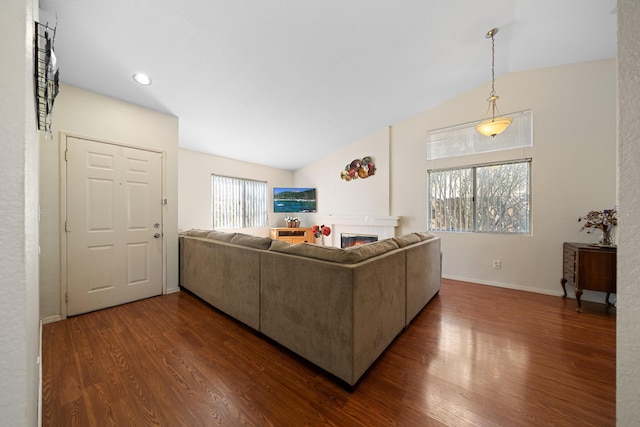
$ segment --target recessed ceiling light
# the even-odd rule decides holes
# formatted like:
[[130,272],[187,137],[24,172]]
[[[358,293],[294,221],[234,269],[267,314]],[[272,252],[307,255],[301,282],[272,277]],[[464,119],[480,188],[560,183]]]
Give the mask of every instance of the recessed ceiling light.
[[150,77],[147,75],[143,73],[137,73],[133,75],[133,79],[137,82],[143,85],[151,85],[152,82]]

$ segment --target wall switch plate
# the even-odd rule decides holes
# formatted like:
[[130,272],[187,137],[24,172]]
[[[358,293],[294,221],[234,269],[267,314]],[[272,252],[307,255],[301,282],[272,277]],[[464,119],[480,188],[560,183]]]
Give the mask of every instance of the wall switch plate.
[[501,261],[499,260],[493,260],[493,269],[501,269]]

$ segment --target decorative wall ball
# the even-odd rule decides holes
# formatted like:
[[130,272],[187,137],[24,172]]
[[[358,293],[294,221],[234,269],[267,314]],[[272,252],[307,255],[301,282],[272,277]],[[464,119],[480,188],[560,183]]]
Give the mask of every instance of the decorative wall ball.
[[351,162],[345,166],[344,170],[340,171],[340,178],[346,181],[350,181],[358,178],[362,179],[366,178],[375,174],[376,168],[371,157],[367,156],[360,159],[355,159]]

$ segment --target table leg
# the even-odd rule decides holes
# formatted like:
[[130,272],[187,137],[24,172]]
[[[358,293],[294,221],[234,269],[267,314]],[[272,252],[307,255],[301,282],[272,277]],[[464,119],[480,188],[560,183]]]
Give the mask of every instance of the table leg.
[[561,284],[563,292],[564,293],[563,298],[565,298],[567,297],[567,293],[566,290],[565,285],[567,282],[568,281],[564,278],[561,279]]
[[579,288],[576,288],[575,290],[575,294],[578,306],[579,307],[575,310],[578,312],[582,312],[581,301],[581,297],[583,293],[583,290]]

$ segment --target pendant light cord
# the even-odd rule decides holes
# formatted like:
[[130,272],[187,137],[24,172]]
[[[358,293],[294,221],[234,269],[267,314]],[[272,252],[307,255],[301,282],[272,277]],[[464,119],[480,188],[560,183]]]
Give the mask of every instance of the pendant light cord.
[[491,97],[495,96],[495,44],[494,35],[492,32],[491,36],[492,46],[492,63],[491,67],[492,75],[492,87],[491,91],[490,96]]
[[[499,97],[496,95],[495,86],[495,40],[494,36],[498,32],[498,28],[493,28],[484,36],[487,38],[491,38],[491,90],[489,98],[487,99],[488,103],[487,110],[484,121],[476,125],[476,130],[483,135],[495,137],[496,135],[501,133],[512,123],[513,119],[508,117],[502,118],[500,115],[496,102]],[[489,120],[489,111],[491,111],[491,116]],[[497,115],[498,120],[495,119]]]

